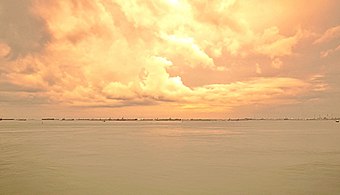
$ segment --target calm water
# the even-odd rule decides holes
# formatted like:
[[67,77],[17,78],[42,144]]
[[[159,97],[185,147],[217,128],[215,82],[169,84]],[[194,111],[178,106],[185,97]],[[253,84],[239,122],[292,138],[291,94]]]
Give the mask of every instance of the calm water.
[[340,194],[340,124],[330,121],[255,121],[233,122],[77,122],[50,121],[43,124],[39,121],[0,121],[0,194]]

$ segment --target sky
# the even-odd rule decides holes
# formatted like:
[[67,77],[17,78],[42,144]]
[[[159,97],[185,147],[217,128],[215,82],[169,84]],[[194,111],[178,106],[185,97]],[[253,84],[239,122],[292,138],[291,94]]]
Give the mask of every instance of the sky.
[[0,0],[0,117],[77,117],[178,118],[297,117],[340,116],[340,11],[340,0],[289,0],[281,1],[259,0],[65,0]]

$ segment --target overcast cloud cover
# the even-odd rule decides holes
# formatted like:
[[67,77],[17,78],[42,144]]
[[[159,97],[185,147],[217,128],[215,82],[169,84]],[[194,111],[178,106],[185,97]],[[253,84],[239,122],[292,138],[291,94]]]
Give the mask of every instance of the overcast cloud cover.
[[0,0],[0,117],[41,117],[45,116],[88,117],[219,117],[310,117],[322,115],[340,116],[340,81],[340,24],[339,1],[333,0],[294,1],[240,0],[144,0],[67,0],[63,1],[51,0]]

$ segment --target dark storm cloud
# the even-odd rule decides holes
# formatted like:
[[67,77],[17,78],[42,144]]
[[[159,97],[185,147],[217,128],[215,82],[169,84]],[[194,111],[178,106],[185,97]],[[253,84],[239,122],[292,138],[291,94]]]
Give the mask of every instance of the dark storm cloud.
[[29,0],[0,0],[0,41],[5,43],[11,48],[11,52],[7,57],[10,59],[14,59],[28,54],[37,52],[43,49],[45,45],[49,40],[50,36],[48,32],[44,21],[33,13],[31,9],[32,2]]

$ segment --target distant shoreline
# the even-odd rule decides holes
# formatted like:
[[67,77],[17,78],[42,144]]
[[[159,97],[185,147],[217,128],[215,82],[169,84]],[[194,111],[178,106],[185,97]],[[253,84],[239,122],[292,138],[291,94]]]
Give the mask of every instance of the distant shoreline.
[[222,119],[194,118],[189,119],[177,118],[43,118],[39,119],[17,118],[0,118],[0,121],[54,121],[98,121],[104,122],[125,121],[161,121],[159,122],[166,121],[289,121],[311,121],[332,120],[339,120],[340,118],[340,117],[336,117],[330,118],[325,117],[323,118],[232,118]]

